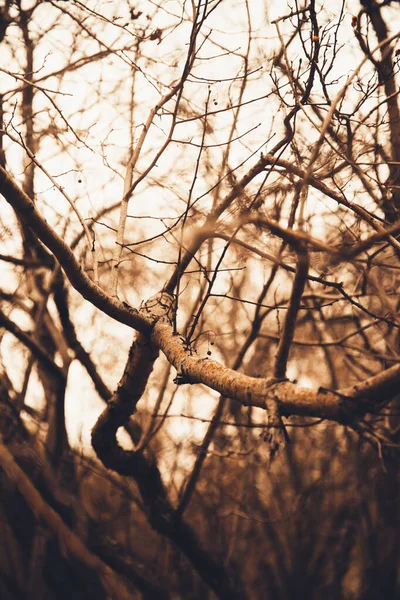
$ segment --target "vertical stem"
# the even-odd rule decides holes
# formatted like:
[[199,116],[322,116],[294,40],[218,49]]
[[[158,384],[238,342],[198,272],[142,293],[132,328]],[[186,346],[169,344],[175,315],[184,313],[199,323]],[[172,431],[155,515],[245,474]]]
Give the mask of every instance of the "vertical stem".
[[294,337],[295,325],[307,277],[309,264],[309,259],[307,251],[305,247],[298,246],[297,253],[298,259],[295,277],[288,308],[287,313],[277,351],[274,371],[274,375],[277,379],[281,379],[285,378],[288,357],[291,345]]

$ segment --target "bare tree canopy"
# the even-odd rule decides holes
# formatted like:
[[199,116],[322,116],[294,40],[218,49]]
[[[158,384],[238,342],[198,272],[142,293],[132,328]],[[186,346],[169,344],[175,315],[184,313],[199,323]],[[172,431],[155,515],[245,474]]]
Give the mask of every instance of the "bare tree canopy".
[[400,596],[399,490],[400,326],[398,287],[400,280],[400,4],[398,0],[267,1],[257,0],[168,0],[150,1],[6,0],[0,4],[0,490],[0,525],[5,543],[0,552],[0,598],[224,599],[283,600],[294,598],[393,599]]

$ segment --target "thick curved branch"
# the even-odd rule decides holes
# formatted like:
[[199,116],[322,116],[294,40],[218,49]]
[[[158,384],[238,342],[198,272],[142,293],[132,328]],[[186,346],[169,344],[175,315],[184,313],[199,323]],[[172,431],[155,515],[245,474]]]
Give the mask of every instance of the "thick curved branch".
[[150,340],[139,334],[131,347],[123,375],[116,390],[111,397],[107,406],[99,418],[92,432],[92,444],[98,456],[108,468],[111,468],[121,474],[129,474],[136,477],[145,470],[146,466],[141,455],[137,453],[137,459],[132,462],[131,458],[132,452],[123,450],[117,442],[117,430],[124,425],[135,411],[137,403],[142,396],[146,386],[155,361],[158,356],[158,349],[151,344]]
[[55,232],[37,210],[34,203],[14,181],[4,168],[0,166],[0,192],[22,220],[48,248],[54,255],[64,270],[72,286],[86,299],[109,316],[143,333],[149,333],[151,326],[151,321],[134,309],[118,300],[107,295],[99,286],[95,285],[83,271],[70,248]]
[[266,397],[272,393],[279,403],[282,414],[314,417],[333,420],[342,423],[347,423],[379,408],[384,400],[388,400],[397,393],[400,382],[400,365],[396,365],[353,386],[335,391],[302,387],[288,381],[277,381],[274,377],[262,378],[254,378],[232,370],[215,361],[190,355],[179,336],[174,335],[172,326],[166,321],[161,319],[155,324],[151,337],[153,341],[162,351],[178,372],[175,382],[179,384],[191,383],[189,384],[202,383],[223,395],[239,402],[245,406],[252,406],[266,409]]

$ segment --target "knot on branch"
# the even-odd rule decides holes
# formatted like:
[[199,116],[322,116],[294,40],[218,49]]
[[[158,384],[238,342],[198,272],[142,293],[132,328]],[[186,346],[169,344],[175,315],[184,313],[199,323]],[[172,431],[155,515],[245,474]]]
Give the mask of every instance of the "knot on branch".
[[143,313],[154,322],[155,322],[162,318],[167,318],[171,323],[176,310],[176,299],[174,295],[164,291],[161,291],[147,300],[148,301],[142,303],[139,312]]

